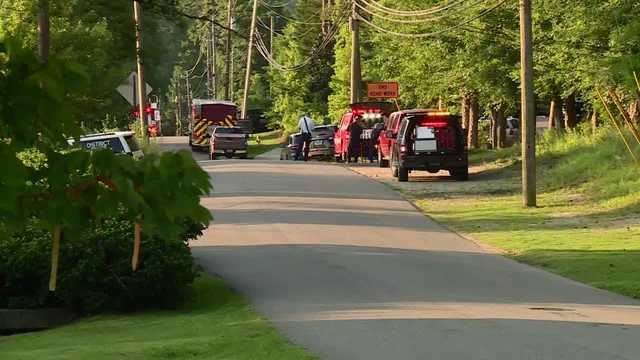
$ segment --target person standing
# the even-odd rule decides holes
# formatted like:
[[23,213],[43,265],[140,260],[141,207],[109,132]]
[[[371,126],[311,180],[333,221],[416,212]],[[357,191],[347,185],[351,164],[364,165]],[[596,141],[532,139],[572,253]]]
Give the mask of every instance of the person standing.
[[308,156],[310,148],[311,138],[312,140],[312,131],[315,129],[313,121],[307,112],[299,119],[298,125],[302,138],[302,142],[301,146],[298,150],[298,158],[300,158],[300,153],[304,147],[304,160],[308,162]]

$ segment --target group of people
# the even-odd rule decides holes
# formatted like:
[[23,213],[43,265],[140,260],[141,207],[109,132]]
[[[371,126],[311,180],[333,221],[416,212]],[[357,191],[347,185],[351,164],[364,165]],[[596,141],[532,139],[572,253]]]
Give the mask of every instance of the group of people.
[[[350,134],[349,149],[349,153],[355,158],[356,163],[361,155],[372,161],[377,156],[376,147],[380,133],[384,128],[384,123],[368,124],[363,124],[363,119],[358,119],[352,123],[349,129]],[[298,122],[298,128],[302,138],[302,143],[298,150],[297,159],[303,157],[305,161],[308,161],[309,151],[312,138],[312,133],[315,128],[314,123],[308,112],[305,112]],[[371,128],[370,136],[366,139],[363,139],[363,130]]]

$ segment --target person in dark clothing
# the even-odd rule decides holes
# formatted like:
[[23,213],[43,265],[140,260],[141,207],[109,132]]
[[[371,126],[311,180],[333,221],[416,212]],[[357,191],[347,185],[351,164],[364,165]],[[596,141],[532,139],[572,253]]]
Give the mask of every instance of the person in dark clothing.
[[371,146],[369,150],[369,158],[372,163],[373,159],[378,157],[378,155],[376,150],[378,145],[378,140],[382,131],[386,128],[385,127],[384,123],[376,123],[373,127],[372,131],[371,142]]
[[361,150],[361,146],[362,140],[361,141],[362,131],[362,127],[360,123],[360,118],[353,123],[351,125],[349,130],[350,132],[350,136],[349,147],[348,151],[349,155],[347,161],[350,162],[351,158],[355,158],[356,164],[360,155]]
[[300,145],[297,156],[298,160],[301,156],[304,150],[304,161],[308,161],[310,146],[312,137],[312,133],[314,129],[314,123],[308,113],[305,113],[304,116],[299,119],[298,127],[300,131],[302,138],[303,144]]

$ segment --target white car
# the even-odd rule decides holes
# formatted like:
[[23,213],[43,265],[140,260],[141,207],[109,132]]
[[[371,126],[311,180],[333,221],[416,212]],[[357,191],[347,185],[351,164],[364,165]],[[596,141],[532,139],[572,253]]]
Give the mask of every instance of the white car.
[[[79,144],[83,147],[89,150],[104,149],[109,149],[118,154],[124,154],[132,156],[135,158],[141,158],[143,155],[142,151],[139,146],[132,131],[123,131],[121,132],[117,132],[94,134],[82,136],[79,139]],[[76,139],[68,139],[68,143],[72,146],[76,144]]]

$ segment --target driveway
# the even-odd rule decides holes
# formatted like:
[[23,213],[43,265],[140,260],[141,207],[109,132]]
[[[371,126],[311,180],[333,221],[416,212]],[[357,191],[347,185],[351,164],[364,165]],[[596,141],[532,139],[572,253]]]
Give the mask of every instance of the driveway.
[[359,359],[448,359],[527,360],[558,359],[595,360],[640,358],[640,306],[636,301],[574,282],[484,251],[481,247],[445,229],[424,216],[387,186],[337,165],[272,161],[205,161],[200,163],[213,179],[215,192],[201,202],[212,211],[215,220],[202,238],[192,243],[194,254],[207,271],[221,276],[246,296],[262,315],[271,320],[279,330],[293,342],[326,359],[354,360]]

